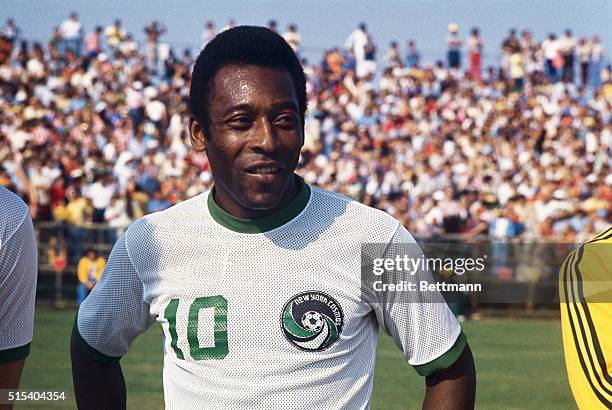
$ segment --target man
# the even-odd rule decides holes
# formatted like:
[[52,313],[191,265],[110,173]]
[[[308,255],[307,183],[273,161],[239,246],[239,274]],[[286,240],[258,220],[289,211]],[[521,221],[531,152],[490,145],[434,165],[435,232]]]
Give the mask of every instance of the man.
[[470,52],[469,56],[470,66],[469,70],[471,79],[478,82],[482,81],[481,80],[481,70],[482,48],[483,48],[482,41],[480,35],[479,29],[475,27],[476,28],[472,28],[470,37],[468,40],[467,45]]
[[352,53],[355,59],[356,67],[356,73],[357,77],[361,78],[365,76],[367,72],[366,51],[367,46],[370,39],[367,30],[366,24],[362,22],[358,26],[358,28],[353,31],[345,41],[345,48]]
[[516,29],[511,29],[507,38],[503,42],[501,46],[502,54],[502,60],[501,65],[505,73],[508,74],[510,71],[511,63],[511,59],[513,55],[521,53],[521,46],[520,41],[517,35]]
[[589,72],[589,64],[591,52],[591,48],[590,43],[586,37],[582,37],[578,42],[577,51],[577,57],[580,64],[580,74],[581,84],[584,88],[588,86]]
[[444,303],[387,303],[361,296],[361,243],[415,242],[409,233],[392,217],[344,197],[309,186],[295,172],[304,138],[306,91],[304,73],[294,52],[279,35],[261,27],[239,27],[221,33],[204,48],[194,66],[190,94],[190,135],[193,148],[207,153],[215,185],[213,190],[133,223],[115,245],[102,278],[79,310],[71,345],[76,400],[80,407],[120,408],[125,406],[125,386],[119,362],[134,338],[158,320],[164,329],[164,380],[166,408],[367,408],[369,404],[379,324],[394,337],[408,361],[427,377],[425,408],[472,408],[475,381],[472,357],[459,326]]
[[270,30],[276,33],[278,32],[278,24],[276,20],[275,19],[271,19],[268,21],[267,28]]
[[96,26],[93,32],[88,33],[85,37],[84,41],[85,49],[85,53],[86,57],[91,58],[96,57],[101,51],[101,35],[104,29],[100,26]]
[[556,34],[551,33],[546,40],[543,41],[541,47],[544,55],[545,61],[545,69],[546,75],[549,81],[553,83],[557,82],[558,78],[556,59],[559,52],[559,43],[555,35]]
[[208,20],[205,25],[205,29],[202,33],[202,47],[203,47],[207,44],[215,37],[216,33],[214,23],[212,20]]
[[105,223],[104,216],[105,209],[109,206],[115,191],[115,186],[112,182],[112,176],[107,174],[108,175],[97,175],[95,178],[95,182],[89,186],[86,195],[91,200],[93,207],[93,223]]
[[406,68],[412,68],[419,65],[420,61],[420,54],[417,49],[416,44],[414,40],[409,40],[408,43],[408,50],[406,58],[406,65],[405,63]]
[[386,62],[386,68],[392,68],[401,67],[401,60],[399,48],[397,41],[392,40],[389,45],[385,58]]
[[27,205],[16,195],[0,185],[0,370],[0,389],[17,389],[26,357],[28,356],[33,335],[35,297],[37,278],[37,250],[32,222]]
[[559,41],[559,51],[561,52],[563,59],[562,79],[567,82],[572,83],[574,79],[574,54],[576,46],[576,40],[573,36],[571,30],[567,29],[564,34]]
[[566,365],[570,386],[577,405],[580,409],[608,409],[612,407],[612,339],[610,334],[612,327],[612,226],[571,253],[566,259],[560,271],[561,314],[563,341]]
[[145,64],[148,71],[155,75],[157,73],[159,52],[158,47],[159,38],[168,31],[163,23],[156,21],[151,21],[143,28],[146,35],[145,56]]
[[121,43],[127,37],[127,33],[122,27],[122,23],[120,19],[115,19],[112,25],[107,26],[104,32],[107,39],[108,44],[112,52],[118,49]]
[[590,84],[593,88],[597,90],[601,85],[601,74],[602,64],[604,59],[603,57],[605,49],[601,43],[599,38],[596,34],[591,37],[590,50],[590,61],[589,70]]
[[451,23],[448,27],[447,45],[448,49],[447,56],[448,63],[448,67],[456,70],[461,68],[461,47],[463,42],[458,33],[458,27],[456,23]]
[[5,40],[9,42],[11,49],[16,43],[21,34],[21,30],[16,24],[13,18],[8,18],[5,25],[0,32],[0,34]]
[[295,53],[299,55],[301,42],[301,37],[297,29],[297,25],[292,23],[293,24],[289,24],[287,31],[282,35],[285,40],[292,48]]
[[63,21],[60,26],[60,30],[62,41],[62,50],[60,50],[64,57],[68,49],[72,50],[77,57],[81,57],[81,52],[83,33],[83,28],[78,19],[78,15],[74,12],[71,12],[68,19]]
[[236,27],[236,21],[234,18],[230,18],[227,24],[227,25],[222,28],[221,31],[225,31]]
[[6,22],[5,26],[0,29],[0,65],[4,64],[8,60],[12,54],[14,48],[17,41],[20,36],[20,29],[16,24],[13,18],[8,18]]

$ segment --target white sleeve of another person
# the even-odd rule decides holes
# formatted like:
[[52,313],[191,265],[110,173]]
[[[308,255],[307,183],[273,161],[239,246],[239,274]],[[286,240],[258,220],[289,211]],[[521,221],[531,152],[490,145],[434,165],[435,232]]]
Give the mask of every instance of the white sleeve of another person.
[[17,197],[0,187],[0,204],[0,208],[2,213],[0,231],[0,362],[5,362],[23,359],[29,354],[29,346],[33,337],[36,287],[37,283],[37,249],[34,230],[27,206]]
[[143,284],[130,258],[125,239],[127,232],[118,239],[113,248],[100,280],[94,287],[92,291],[79,308],[77,318],[78,340],[84,349],[92,358],[104,362],[118,361],[127,351],[132,341],[152,324],[154,319],[150,314],[150,307],[143,299]]

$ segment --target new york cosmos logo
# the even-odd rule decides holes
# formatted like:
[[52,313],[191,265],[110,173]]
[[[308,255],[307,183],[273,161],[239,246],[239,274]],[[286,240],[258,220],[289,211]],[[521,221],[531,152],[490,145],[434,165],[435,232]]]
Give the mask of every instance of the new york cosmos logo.
[[338,302],[330,296],[322,292],[316,291],[307,291],[294,296],[285,304],[281,316],[281,326],[285,336],[289,342],[299,349],[307,351],[322,351],[338,340],[343,324],[343,312]]

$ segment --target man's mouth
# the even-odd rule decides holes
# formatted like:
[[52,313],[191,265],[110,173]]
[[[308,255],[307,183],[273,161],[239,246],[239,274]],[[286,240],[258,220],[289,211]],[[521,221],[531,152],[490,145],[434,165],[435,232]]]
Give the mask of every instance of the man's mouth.
[[255,182],[266,184],[277,184],[281,183],[284,172],[284,168],[281,163],[270,161],[257,161],[259,162],[254,162],[245,168],[244,170]]
[[280,168],[278,167],[258,167],[247,170],[247,173],[252,174],[274,174],[280,172]]

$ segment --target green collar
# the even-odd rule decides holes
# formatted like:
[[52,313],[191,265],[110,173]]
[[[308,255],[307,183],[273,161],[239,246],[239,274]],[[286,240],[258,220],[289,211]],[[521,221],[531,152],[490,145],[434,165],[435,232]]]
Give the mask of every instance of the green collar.
[[266,232],[281,226],[285,224],[300,214],[307,204],[309,200],[311,192],[309,187],[300,176],[295,175],[295,180],[300,188],[298,195],[294,198],[284,207],[276,213],[261,218],[253,219],[248,219],[238,218],[228,213],[224,210],[215,202],[214,198],[215,186],[209,193],[207,201],[208,209],[212,217],[216,222],[229,229],[236,232],[250,234]]

